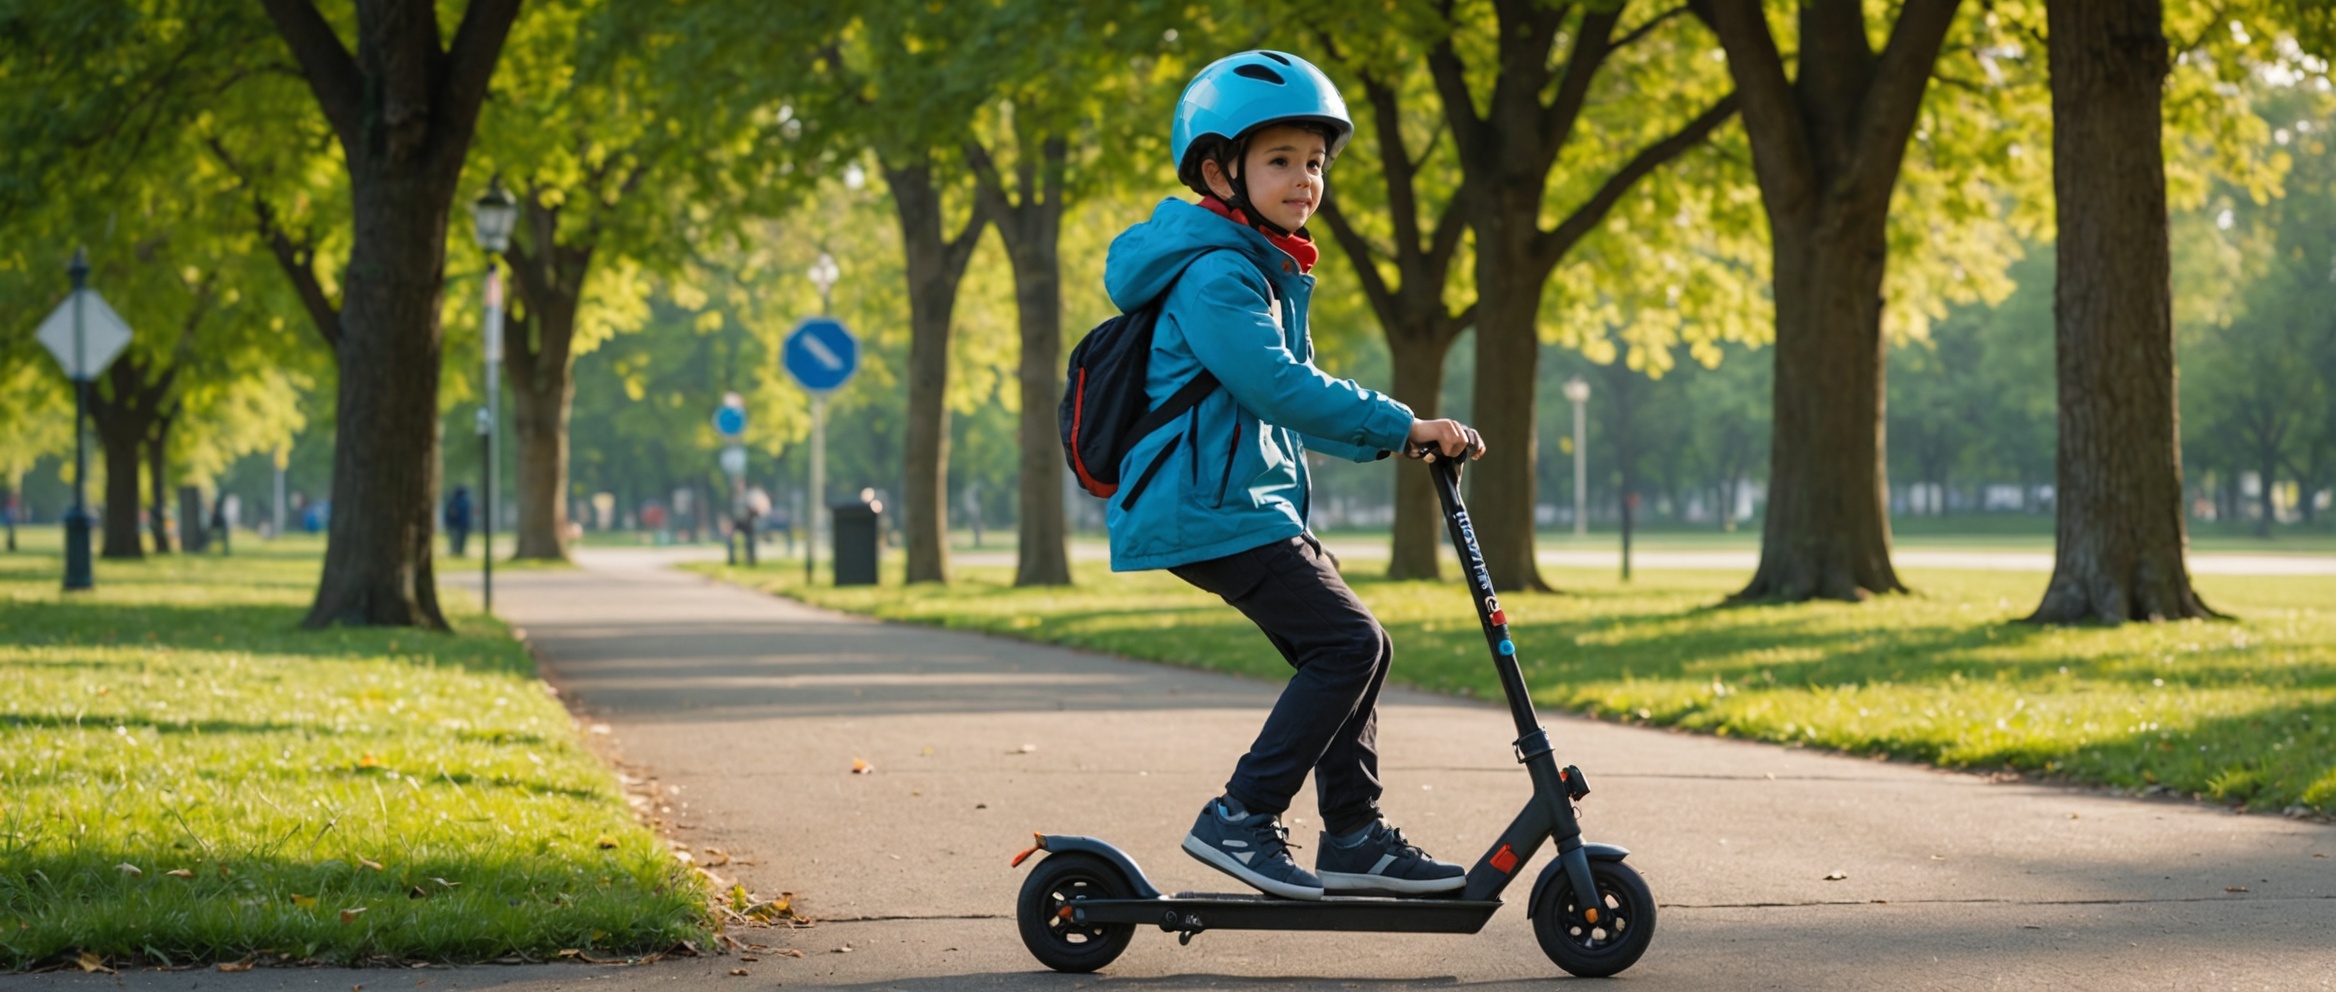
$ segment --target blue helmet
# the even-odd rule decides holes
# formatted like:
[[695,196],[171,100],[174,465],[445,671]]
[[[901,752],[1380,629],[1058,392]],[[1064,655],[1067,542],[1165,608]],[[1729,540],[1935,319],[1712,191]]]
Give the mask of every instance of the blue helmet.
[[1172,128],[1171,151],[1180,181],[1202,190],[1196,146],[1204,150],[1214,143],[1202,139],[1238,140],[1257,127],[1271,123],[1315,123],[1329,129],[1328,156],[1335,160],[1355,130],[1343,99],[1330,79],[1312,64],[1293,54],[1258,49],[1225,57],[1203,68],[1182,92]]

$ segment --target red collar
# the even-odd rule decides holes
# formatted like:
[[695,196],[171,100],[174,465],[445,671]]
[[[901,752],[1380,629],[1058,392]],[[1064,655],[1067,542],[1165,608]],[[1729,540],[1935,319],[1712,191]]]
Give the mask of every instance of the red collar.
[[1278,235],[1251,223],[1244,212],[1229,206],[1213,195],[1200,200],[1200,206],[1235,223],[1255,230],[1298,263],[1300,273],[1309,273],[1319,258],[1319,251],[1303,229],[1287,235]]

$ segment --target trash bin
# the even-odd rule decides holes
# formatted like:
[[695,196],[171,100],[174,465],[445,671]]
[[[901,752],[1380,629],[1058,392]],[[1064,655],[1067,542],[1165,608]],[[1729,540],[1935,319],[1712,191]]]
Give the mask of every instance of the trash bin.
[[864,498],[831,505],[833,578],[835,586],[873,585],[878,583],[878,554],[882,503]]

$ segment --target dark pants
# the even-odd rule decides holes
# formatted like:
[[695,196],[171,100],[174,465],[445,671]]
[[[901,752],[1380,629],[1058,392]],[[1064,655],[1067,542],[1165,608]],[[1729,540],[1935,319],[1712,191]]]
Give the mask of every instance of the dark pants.
[[1376,700],[1391,663],[1391,640],[1311,537],[1297,537],[1239,553],[1170,569],[1180,579],[1223,598],[1255,623],[1296,670],[1248,753],[1240,759],[1225,792],[1252,812],[1280,813],[1285,809],[1312,769],[1325,830],[1347,834],[1377,820],[1381,793],[1376,748]]
[[447,530],[451,555],[455,557],[464,557],[469,528],[461,526],[449,526]]

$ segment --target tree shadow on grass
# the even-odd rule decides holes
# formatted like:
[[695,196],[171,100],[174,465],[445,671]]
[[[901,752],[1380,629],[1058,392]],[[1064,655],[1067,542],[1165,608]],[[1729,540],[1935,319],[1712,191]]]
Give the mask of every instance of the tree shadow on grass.
[[[341,627],[313,630],[300,628],[305,606],[234,604],[128,604],[83,600],[37,604],[0,604],[0,629],[9,629],[13,645],[51,648],[162,649],[350,659],[389,658],[424,667],[451,666],[475,672],[532,676],[533,664],[522,645],[499,637],[465,636],[408,628],[367,628]],[[82,663],[94,668],[146,663],[145,659],[123,660],[92,657]]]

